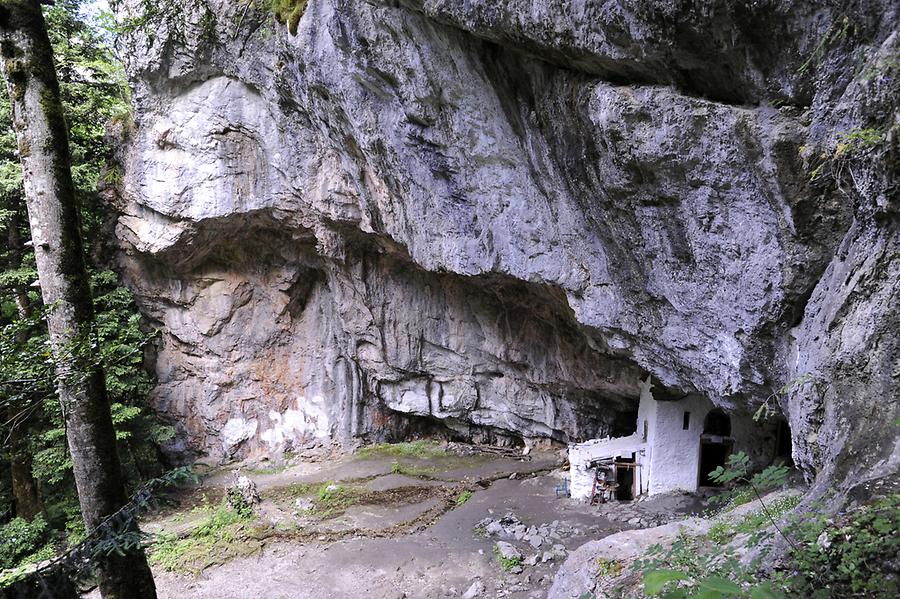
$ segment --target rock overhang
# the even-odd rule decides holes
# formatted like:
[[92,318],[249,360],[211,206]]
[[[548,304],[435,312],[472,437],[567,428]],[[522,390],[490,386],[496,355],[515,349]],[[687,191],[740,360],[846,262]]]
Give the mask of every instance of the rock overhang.
[[[806,117],[798,90],[813,85],[790,51],[767,66],[770,86],[755,59],[772,54],[768,41],[739,31],[740,43],[756,49],[740,74],[739,103],[707,100],[682,69],[664,80],[666,60],[687,61],[691,47],[668,57],[634,51],[653,41],[634,32],[668,31],[680,18],[699,31],[734,13],[664,15],[655,23],[651,6],[587,2],[578,10],[628,14],[631,42],[613,51],[566,13],[526,13],[514,2],[455,6],[439,2],[388,5],[312,0],[295,37],[278,30],[259,36],[263,15],[229,19],[235,7],[215,4],[221,28],[208,40],[186,19],[182,43],[197,59],[158,43],[130,60],[141,125],[128,150],[125,202],[119,221],[123,270],[152,318],[166,323],[171,284],[202,293],[205,279],[237,276],[253,298],[222,317],[244,312],[230,336],[211,335],[189,348],[164,340],[161,354],[184,367],[165,370],[157,394],[163,405],[173,405],[171,388],[200,390],[210,407],[198,421],[189,396],[172,415],[194,427],[201,450],[237,404],[242,418],[287,410],[296,397],[333,397],[330,437],[345,440],[372,434],[383,410],[567,439],[600,434],[637,405],[637,382],[649,372],[673,393],[700,393],[721,404],[762,402],[797,372],[789,329],[805,322],[806,304],[822,300],[814,290],[841,242],[853,244],[853,207],[835,202],[810,183],[802,158],[806,143],[833,119],[820,111]],[[239,363],[282,364],[287,375],[263,391],[260,376],[244,372],[231,385],[196,386],[216,364],[196,367],[195,353]],[[811,23],[835,14],[791,5],[757,18],[785,18],[791,47],[809,50]],[[292,301],[282,287],[306,280],[300,304],[287,318],[281,306]],[[573,57],[572,50],[622,68],[618,79]],[[744,104],[750,99],[795,98],[800,109]],[[809,409],[794,410],[784,396],[794,427],[806,431]],[[859,29],[876,42],[887,26],[865,19]],[[243,244],[256,248],[237,257],[215,258],[220,249]],[[166,266],[154,284],[140,278],[154,260]],[[542,18],[559,26],[550,39],[540,33]],[[813,470],[819,457],[811,451],[799,461]],[[628,80],[629,69],[655,75]],[[126,43],[148,43],[137,34]],[[896,248],[896,236],[880,243]],[[542,56],[549,43],[559,51]]]

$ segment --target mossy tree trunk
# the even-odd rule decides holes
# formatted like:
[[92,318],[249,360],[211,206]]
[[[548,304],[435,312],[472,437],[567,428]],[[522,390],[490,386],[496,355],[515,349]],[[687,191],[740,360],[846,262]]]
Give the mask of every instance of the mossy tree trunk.
[[[7,421],[10,428],[9,436],[10,452],[10,471],[16,516],[31,520],[36,516],[44,512],[37,485],[32,475],[32,461],[27,445],[27,428],[30,420],[29,415],[31,406],[24,400],[17,402],[10,402],[8,406]],[[13,213],[8,226],[7,245],[10,269],[17,269],[21,267],[24,247],[19,229],[20,225],[21,202],[18,197],[13,197],[8,208]],[[25,285],[18,283],[13,290],[19,318],[23,325],[18,332],[16,341],[20,345],[25,345],[29,333],[23,323],[31,316],[31,307]]]
[[[94,357],[96,345],[92,331],[93,307],[85,264],[70,163],[68,137],[50,43],[39,0],[0,0],[0,49],[24,178],[25,197],[42,296],[48,311],[47,319],[51,345],[55,354],[59,396],[66,424],[66,432],[82,514],[88,531],[96,530],[104,519],[127,502],[103,374]],[[105,560],[101,567],[100,591],[104,598],[133,599],[156,598],[155,586],[143,551]]]

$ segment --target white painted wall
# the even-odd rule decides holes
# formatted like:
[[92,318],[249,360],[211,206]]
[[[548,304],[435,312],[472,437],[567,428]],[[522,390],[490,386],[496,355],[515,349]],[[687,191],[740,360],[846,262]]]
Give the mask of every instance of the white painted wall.
[[[705,416],[713,407],[710,401],[704,397],[694,396],[674,402],[657,402],[656,429],[651,448],[650,480],[649,491],[651,495],[678,490],[695,491],[698,486],[699,471],[700,441]],[[690,412],[690,421],[688,430],[683,430],[683,412]]]
[[[637,456],[637,461],[641,466],[635,471],[638,479],[638,494],[644,494],[649,492],[653,445],[656,436],[657,426],[657,404],[652,395],[652,385],[649,377],[641,385],[641,392],[637,423],[636,434],[645,442],[641,452]],[[644,438],[645,422],[647,433],[646,439]]]

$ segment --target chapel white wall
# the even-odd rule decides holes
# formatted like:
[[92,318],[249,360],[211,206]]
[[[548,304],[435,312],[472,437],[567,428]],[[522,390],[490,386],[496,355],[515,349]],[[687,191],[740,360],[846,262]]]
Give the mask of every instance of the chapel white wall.
[[[678,490],[695,491],[698,486],[699,477],[700,439],[706,414],[714,407],[708,399],[698,396],[690,396],[676,402],[657,402],[656,429],[651,449],[650,478],[649,495],[658,494]],[[687,430],[683,429],[684,412],[690,412],[689,426]]]

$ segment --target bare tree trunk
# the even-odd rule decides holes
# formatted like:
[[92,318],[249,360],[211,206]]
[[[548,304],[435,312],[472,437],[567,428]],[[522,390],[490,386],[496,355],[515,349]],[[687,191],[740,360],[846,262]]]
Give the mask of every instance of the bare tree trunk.
[[[103,520],[126,503],[126,497],[102,369],[94,361],[93,307],[85,264],[75,195],[72,182],[67,132],[49,38],[38,0],[0,0],[0,51],[23,170],[26,201],[41,290],[48,313],[47,318],[51,344],[56,356],[58,387],[82,514],[88,531],[95,531]],[[155,598],[155,587],[143,550],[112,558],[101,565],[101,593],[106,599]]]
[[[10,427],[10,471],[16,516],[30,520],[45,511],[40,499],[36,482],[33,477],[31,457],[27,445],[27,429],[30,419],[28,412],[30,408],[25,401],[9,403],[7,421]],[[24,248],[19,230],[20,224],[21,203],[19,197],[13,197],[10,208],[13,214],[8,226],[7,242],[10,269],[17,269],[21,267]],[[25,285],[17,284],[13,290],[19,318],[23,323],[31,316],[31,308]],[[24,345],[28,337],[28,330],[23,326],[17,333],[17,343]]]
[[[11,464],[10,469],[13,495],[15,502],[15,515],[30,521],[44,512],[43,505],[38,494],[37,486],[32,474],[32,462],[25,443],[25,437],[22,433],[25,427],[23,423],[19,425],[13,425],[10,435]],[[11,413],[15,409],[10,409]]]

